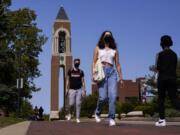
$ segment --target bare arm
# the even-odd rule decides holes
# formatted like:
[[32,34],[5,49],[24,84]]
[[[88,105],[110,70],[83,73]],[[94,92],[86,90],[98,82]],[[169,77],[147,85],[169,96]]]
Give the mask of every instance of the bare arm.
[[94,51],[93,57],[92,68],[92,78],[94,73],[95,64],[98,58],[98,47],[96,47]]
[[85,97],[86,96],[86,92],[85,83],[84,77],[81,78],[82,84],[82,96]]
[[120,78],[120,81],[124,80],[123,79],[122,73],[121,66],[119,62],[119,54],[118,50],[116,50],[115,59],[116,68]]
[[81,78],[82,84],[82,89],[85,91],[86,90],[84,77]]
[[69,89],[69,76],[67,76],[66,83],[66,95],[68,93]]

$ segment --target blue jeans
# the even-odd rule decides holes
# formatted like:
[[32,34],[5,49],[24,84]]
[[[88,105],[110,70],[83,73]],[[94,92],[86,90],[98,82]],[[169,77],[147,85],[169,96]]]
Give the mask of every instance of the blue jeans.
[[105,79],[101,82],[98,84],[99,90],[99,97],[98,99],[96,111],[95,110],[96,115],[100,116],[101,112],[102,112],[102,108],[106,100],[107,99],[108,99],[109,105],[109,115],[108,117],[112,119],[115,119],[115,111],[116,107],[115,106],[117,94],[117,75],[115,69],[112,67],[104,67]]

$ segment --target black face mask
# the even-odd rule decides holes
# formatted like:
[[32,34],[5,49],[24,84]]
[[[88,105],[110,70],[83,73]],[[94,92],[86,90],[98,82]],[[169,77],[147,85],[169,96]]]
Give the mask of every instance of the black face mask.
[[79,65],[79,63],[76,63],[74,64],[75,68],[79,68],[80,63]]
[[105,43],[109,44],[110,43],[112,42],[112,37],[110,36],[105,36],[104,39]]

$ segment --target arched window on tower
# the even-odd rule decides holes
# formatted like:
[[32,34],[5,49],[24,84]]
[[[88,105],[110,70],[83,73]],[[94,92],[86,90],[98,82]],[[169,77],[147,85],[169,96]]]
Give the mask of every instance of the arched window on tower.
[[64,53],[66,50],[66,33],[64,31],[60,31],[59,34],[59,51],[58,49],[59,53]]

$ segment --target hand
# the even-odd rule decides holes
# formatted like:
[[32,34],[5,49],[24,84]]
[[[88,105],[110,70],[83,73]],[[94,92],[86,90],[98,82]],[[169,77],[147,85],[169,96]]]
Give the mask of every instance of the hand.
[[86,91],[84,90],[82,90],[82,97],[85,97],[86,95]]
[[92,75],[92,80],[93,82],[97,82],[95,79],[95,74]]
[[68,96],[69,92],[69,90],[66,90],[66,91],[65,95]]
[[97,82],[95,80],[95,77],[97,73],[95,70],[93,70],[92,79],[93,82]]
[[120,88],[124,88],[124,81],[123,80],[119,80],[120,86]]
[[97,81],[96,82],[95,77],[93,77],[92,80],[95,84]]

